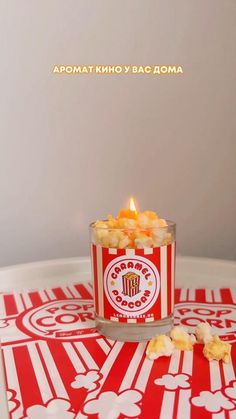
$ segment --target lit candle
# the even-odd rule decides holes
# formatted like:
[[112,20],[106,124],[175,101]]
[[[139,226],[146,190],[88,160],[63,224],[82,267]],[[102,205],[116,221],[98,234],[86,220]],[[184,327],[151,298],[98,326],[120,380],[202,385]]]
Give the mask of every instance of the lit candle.
[[121,340],[132,340],[137,341],[150,339],[154,335],[169,331],[172,325],[174,302],[175,237],[175,223],[171,222],[159,217],[154,211],[146,211],[140,212],[136,208],[133,196],[129,203],[129,208],[124,208],[120,210],[116,218],[109,214],[106,220],[96,222],[91,224],[91,248],[94,290],[95,315],[97,329],[103,334],[110,338]]
[[129,209],[132,211],[136,214],[137,214],[137,212],[134,199],[135,198],[131,197],[129,203]]
[[136,219],[137,219],[137,215],[138,211],[137,212],[133,196],[131,197],[129,201],[129,208],[127,209],[121,209],[119,213],[118,218]]

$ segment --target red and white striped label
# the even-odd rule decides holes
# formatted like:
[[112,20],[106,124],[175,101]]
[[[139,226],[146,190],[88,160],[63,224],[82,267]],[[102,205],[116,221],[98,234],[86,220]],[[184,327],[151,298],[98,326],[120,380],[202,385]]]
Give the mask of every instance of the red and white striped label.
[[93,244],[91,250],[94,285],[94,291],[95,311],[97,315],[108,320],[119,322],[136,323],[152,322],[167,317],[173,313],[174,305],[175,251],[175,242],[166,246],[142,249],[115,249],[104,248],[98,245]]

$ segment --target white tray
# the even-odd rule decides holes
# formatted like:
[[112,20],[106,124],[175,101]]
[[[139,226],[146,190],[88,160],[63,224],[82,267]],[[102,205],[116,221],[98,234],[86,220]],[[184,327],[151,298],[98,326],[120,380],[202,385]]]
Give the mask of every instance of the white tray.
[[[80,258],[62,259],[32,263],[2,268],[0,270],[0,292],[15,290],[42,288],[46,285],[48,287],[65,283],[90,280],[91,279],[90,260],[87,256],[86,258]],[[186,257],[177,257],[176,287],[219,287],[224,286],[226,287],[235,286],[236,282],[236,262],[214,259],[210,259]],[[9,418],[8,413],[6,398],[5,386],[2,368],[1,357],[0,359],[0,389],[1,411],[1,419]]]
[[[77,257],[79,258],[62,259],[45,261],[0,268],[0,292],[14,289],[15,290],[34,288],[68,283],[71,281],[76,281],[91,280],[91,274],[90,259],[87,257]],[[224,286],[228,287],[236,285],[236,262],[216,259],[212,259],[188,257],[177,257],[176,284],[177,287],[201,287]]]

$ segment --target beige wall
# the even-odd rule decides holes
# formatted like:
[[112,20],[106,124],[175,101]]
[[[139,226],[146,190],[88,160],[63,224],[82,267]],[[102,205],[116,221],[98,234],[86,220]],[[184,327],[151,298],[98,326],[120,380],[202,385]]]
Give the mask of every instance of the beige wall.
[[[234,0],[190,0],[156,1],[147,0],[21,1],[1,1],[0,25],[1,59],[0,190],[0,265],[44,259],[88,254],[88,222],[115,212],[124,204],[131,193],[135,195],[141,208],[156,209],[160,215],[176,220],[178,224],[178,250],[180,254],[234,259],[236,255],[235,223],[236,203],[235,189],[236,125],[235,109],[236,65],[235,43],[236,37],[236,4]],[[54,63],[85,64],[181,64],[184,68],[184,76],[156,76],[55,76],[50,72]]]

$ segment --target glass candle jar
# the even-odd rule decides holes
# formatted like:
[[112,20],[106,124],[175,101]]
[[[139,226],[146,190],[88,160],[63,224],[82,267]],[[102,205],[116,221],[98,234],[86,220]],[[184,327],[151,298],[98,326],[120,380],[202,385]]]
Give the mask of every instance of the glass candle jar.
[[[155,335],[169,332],[173,324],[175,271],[176,224],[171,221],[167,221],[164,227],[145,229],[145,238],[142,234],[142,229],[96,227],[95,222],[90,225],[92,272],[93,280],[96,329],[107,338],[123,341],[142,341],[151,339]],[[134,235],[141,238],[135,240],[135,245],[131,246],[131,241],[126,239]]]

